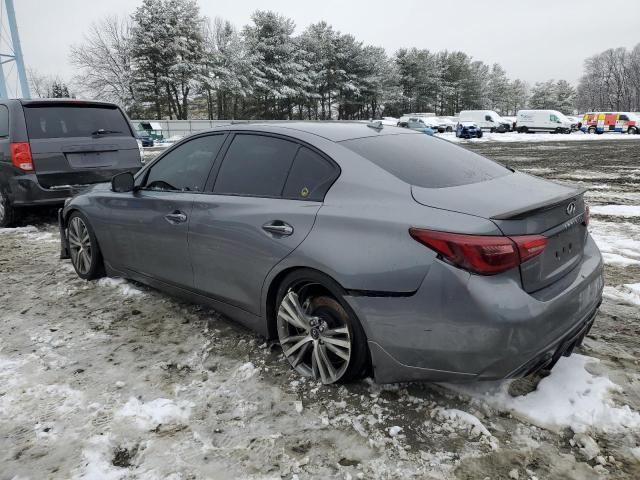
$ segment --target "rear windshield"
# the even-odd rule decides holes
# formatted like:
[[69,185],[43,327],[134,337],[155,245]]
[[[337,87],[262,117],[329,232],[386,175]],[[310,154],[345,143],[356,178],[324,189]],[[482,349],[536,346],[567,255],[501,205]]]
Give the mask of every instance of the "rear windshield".
[[408,184],[429,188],[438,188],[470,184],[485,181],[512,173],[511,171],[495,162],[444,140],[421,134],[399,134],[355,139],[340,142],[346,147],[374,163]]
[[114,107],[92,106],[25,106],[24,111],[29,137],[35,139],[78,137],[89,137],[93,135],[103,135],[107,136],[116,134],[132,136],[132,134],[127,121],[119,109]]

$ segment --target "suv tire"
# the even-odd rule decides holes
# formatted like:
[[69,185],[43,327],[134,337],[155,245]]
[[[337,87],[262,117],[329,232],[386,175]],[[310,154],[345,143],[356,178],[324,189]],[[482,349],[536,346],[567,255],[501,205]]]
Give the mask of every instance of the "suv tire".
[[0,228],[6,228],[14,226],[17,215],[16,214],[16,209],[10,203],[8,198],[4,192],[0,189]]

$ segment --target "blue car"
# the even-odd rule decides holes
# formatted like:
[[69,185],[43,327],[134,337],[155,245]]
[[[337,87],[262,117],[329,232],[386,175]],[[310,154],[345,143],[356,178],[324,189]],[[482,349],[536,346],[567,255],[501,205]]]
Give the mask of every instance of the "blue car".
[[456,127],[456,137],[468,139],[473,138],[482,138],[483,134],[482,130],[478,125],[473,122],[459,122]]

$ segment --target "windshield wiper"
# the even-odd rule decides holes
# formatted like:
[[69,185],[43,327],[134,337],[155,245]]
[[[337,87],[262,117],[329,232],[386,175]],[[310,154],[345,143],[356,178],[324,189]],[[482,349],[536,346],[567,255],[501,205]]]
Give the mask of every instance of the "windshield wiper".
[[103,129],[101,128],[91,133],[91,135],[99,135],[112,134],[116,134],[123,133],[122,131],[110,130]]

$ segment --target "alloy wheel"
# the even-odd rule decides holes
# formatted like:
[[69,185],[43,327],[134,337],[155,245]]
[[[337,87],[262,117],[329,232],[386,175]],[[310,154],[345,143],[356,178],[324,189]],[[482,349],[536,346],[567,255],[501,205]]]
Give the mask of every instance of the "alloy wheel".
[[310,285],[305,285],[295,291],[291,288],[285,295],[280,303],[277,315],[277,326],[280,343],[285,356],[295,370],[303,376],[312,377],[327,385],[340,380],[348,368],[352,352],[352,341],[346,319],[346,313],[335,299],[322,294],[305,296],[305,289]]
[[73,264],[77,271],[84,275],[88,274],[91,268],[93,252],[90,235],[87,227],[84,221],[77,216],[72,218],[68,228],[68,237],[71,259]]

